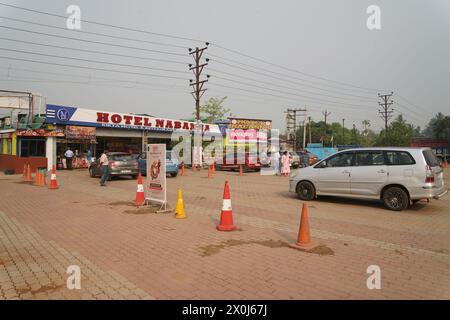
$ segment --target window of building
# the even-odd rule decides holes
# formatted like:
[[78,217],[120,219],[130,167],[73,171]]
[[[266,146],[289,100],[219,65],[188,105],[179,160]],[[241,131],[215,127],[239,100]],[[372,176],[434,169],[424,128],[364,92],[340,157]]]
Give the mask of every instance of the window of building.
[[34,138],[30,139],[26,138],[22,138],[20,141],[20,156],[23,157],[44,157],[46,156],[45,151],[45,139],[36,139]]

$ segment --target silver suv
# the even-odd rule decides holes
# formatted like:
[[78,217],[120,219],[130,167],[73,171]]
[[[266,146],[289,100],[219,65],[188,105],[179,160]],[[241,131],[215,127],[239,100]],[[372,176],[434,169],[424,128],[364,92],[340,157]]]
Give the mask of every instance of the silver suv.
[[310,167],[299,169],[292,172],[290,179],[290,191],[297,193],[300,199],[309,201],[323,195],[359,198],[377,199],[382,200],[388,209],[399,211],[405,209],[411,204],[423,199],[440,198],[448,192],[444,185],[443,172],[435,155],[430,148],[407,148],[388,147],[384,148],[366,148],[345,150],[330,156]]

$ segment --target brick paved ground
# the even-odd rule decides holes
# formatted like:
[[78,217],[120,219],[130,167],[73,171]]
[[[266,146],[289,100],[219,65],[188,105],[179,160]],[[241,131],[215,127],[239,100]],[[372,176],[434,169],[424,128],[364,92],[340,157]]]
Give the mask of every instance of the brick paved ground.
[[[105,188],[99,187],[97,179],[88,178],[86,171],[58,172],[59,190],[53,191],[21,183],[21,176],[0,176],[0,299],[110,299],[286,299],[450,299],[450,196],[427,204],[420,204],[400,213],[387,211],[377,202],[325,198],[308,204],[312,234],[316,244],[325,246],[324,255],[297,251],[287,246],[295,241],[302,203],[287,191],[287,178],[264,176],[252,172],[241,178],[231,172],[218,172],[213,180],[206,179],[206,172],[196,173],[188,172],[188,176],[168,179],[170,204],[175,205],[177,188],[182,187],[188,219],[179,221],[170,214],[155,214],[128,205],[135,195],[136,181],[123,179],[113,181]],[[225,178],[229,178],[235,221],[240,230],[225,234],[214,230],[219,218]],[[79,265],[82,273],[82,290],[67,290],[66,285],[68,265]],[[368,290],[366,269],[369,265],[379,265],[382,273],[382,290]],[[446,170],[447,184],[450,176]]]

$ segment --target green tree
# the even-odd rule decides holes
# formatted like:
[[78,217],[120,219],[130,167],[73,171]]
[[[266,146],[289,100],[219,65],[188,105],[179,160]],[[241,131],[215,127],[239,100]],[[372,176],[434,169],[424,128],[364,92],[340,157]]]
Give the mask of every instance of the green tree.
[[407,123],[401,114],[393,121],[392,121],[388,127],[387,136],[385,131],[383,128],[375,141],[375,146],[408,146],[411,138],[415,136],[420,128],[416,127],[411,124]]
[[[223,104],[227,97],[221,98],[211,98],[206,101],[205,104],[200,107],[200,114],[202,118],[206,118],[206,122],[211,123],[216,120],[224,120],[231,115],[231,110],[223,106]],[[195,116],[195,112],[192,114]]]
[[437,138],[450,139],[450,115],[446,117],[443,113],[438,113],[430,120],[427,126],[423,132],[423,136],[430,138]]

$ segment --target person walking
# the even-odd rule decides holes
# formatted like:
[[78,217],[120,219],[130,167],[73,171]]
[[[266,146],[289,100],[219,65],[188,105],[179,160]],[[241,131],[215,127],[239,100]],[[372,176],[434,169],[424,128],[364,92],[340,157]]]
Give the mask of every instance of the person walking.
[[283,154],[283,155],[281,158],[281,165],[282,163],[281,174],[284,176],[289,176],[290,172],[290,157],[287,150]]
[[72,165],[74,154],[70,147],[68,147],[64,155],[66,159],[66,166],[68,170],[72,170]]
[[86,154],[86,159],[88,167],[90,166],[92,159],[92,153],[90,149],[89,149]]
[[102,176],[101,177],[100,184],[101,186],[105,186],[105,182],[108,180],[109,176],[109,161],[107,155],[108,151],[106,149],[102,154],[99,160],[99,164],[101,167]]

